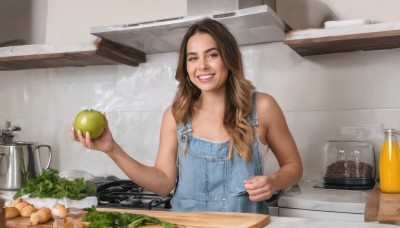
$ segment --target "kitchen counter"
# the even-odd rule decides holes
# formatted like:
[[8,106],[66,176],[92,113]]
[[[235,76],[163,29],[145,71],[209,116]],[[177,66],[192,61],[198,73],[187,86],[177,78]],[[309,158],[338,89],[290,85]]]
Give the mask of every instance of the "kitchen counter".
[[317,219],[328,219],[342,221],[344,220],[349,221],[353,221],[364,222],[364,213],[366,201],[371,193],[371,190],[350,190],[328,189],[317,187],[321,185],[320,181],[304,181],[285,192],[285,194],[278,200],[279,212],[279,216],[290,217],[297,217]]
[[[345,228],[350,227],[380,228],[391,227],[393,228],[397,226],[387,224],[381,224],[377,222],[371,222],[353,221],[349,221],[338,219],[334,220],[328,219],[308,218],[290,217],[285,217],[271,216],[270,223],[264,227],[269,228],[294,228],[292,227],[301,228],[315,227],[322,228],[336,228],[341,227]],[[13,191],[0,191],[2,197],[11,201],[11,198],[15,192]]]
[[322,228],[340,228],[338,227],[346,228],[350,228],[354,227],[356,228],[360,227],[365,228],[392,228],[399,227],[394,225],[388,224],[382,224],[375,222],[365,222],[347,221],[339,220],[317,219],[302,218],[290,217],[279,217],[271,216],[271,222],[264,228],[307,228],[311,227]]

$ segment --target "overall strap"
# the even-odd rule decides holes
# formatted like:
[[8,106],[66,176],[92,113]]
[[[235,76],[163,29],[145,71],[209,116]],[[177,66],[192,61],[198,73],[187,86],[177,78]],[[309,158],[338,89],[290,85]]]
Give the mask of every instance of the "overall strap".
[[185,125],[179,124],[176,125],[177,132],[179,137],[184,141],[186,141],[190,139],[191,137],[191,132],[193,131],[192,126],[190,120],[190,118],[186,118]]
[[258,124],[258,116],[257,112],[256,99],[257,91],[254,91],[252,95],[252,111],[246,118],[253,126],[257,126]]

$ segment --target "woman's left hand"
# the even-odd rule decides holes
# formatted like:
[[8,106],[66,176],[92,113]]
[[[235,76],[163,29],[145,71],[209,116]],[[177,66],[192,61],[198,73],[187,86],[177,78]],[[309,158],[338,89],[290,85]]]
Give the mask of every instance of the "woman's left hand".
[[244,187],[248,193],[249,195],[249,199],[252,201],[263,201],[269,199],[272,195],[273,193],[276,189],[273,188],[272,178],[268,176],[256,176],[244,181]]

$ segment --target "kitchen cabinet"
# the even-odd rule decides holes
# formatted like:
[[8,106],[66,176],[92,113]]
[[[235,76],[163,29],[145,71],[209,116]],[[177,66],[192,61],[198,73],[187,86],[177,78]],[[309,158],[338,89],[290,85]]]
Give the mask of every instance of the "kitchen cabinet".
[[98,65],[109,65],[124,64],[132,66],[137,66],[141,63],[146,62],[145,54],[138,50],[104,39],[100,39],[93,43],[89,43],[68,45],[25,45],[0,48],[0,70],[4,71],[9,70],[17,70],[41,68],[74,67],[72,66],[78,67]]
[[319,55],[336,53],[358,51],[364,51],[400,48],[400,22],[389,22],[385,23],[380,23],[338,28],[320,29],[294,30],[285,34],[284,43],[290,47],[300,55],[305,56]]

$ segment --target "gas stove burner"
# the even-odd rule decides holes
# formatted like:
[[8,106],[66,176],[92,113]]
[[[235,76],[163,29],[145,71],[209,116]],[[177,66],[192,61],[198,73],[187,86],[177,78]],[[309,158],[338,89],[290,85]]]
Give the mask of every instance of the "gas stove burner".
[[126,200],[120,201],[120,205],[130,207],[144,207],[144,203],[140,200],[139,199],[135,199],[135,198],[131,196]]
[[148,190],[143,188],[130,180],[115,180],[114,178],[110,181],[106,181],[102,180],[95,185],[97,185],[97,189],[98,207],[128,208],[145,209],[154,210],[167,210],[172,207],[170,205],[171,194],[167,197],[162,197]]

